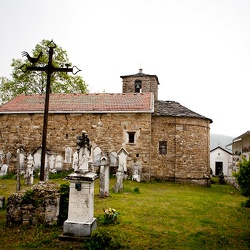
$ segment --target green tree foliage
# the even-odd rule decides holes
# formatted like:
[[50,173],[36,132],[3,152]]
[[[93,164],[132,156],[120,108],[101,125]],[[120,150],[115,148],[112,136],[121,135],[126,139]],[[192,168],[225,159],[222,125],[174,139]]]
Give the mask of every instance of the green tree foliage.
[[[32,66],[26,57],[22,57],[21,59],[13,59],[11,66],[14,68],[11,75],[12,79],[8,79],[5,77],[0,77],[0,102],[4,103],[8,101],[16,96],[20,94],[32,94],[36,93],[41,94],[45,93],[46,90],[47,76],[45,72],[33,71],[28,71],[24,72],[20,69],[23,65]],[[88,86],[80,75],[72,75],[72,73],[58,72],[54,72],[51,76],[51,93],[88,93]],[[31,57],[37,57],[41,51],[43,54],[35,66],[40,67],[45,67],[48,63],[48,46],[51,41],[44,40],[39,44],[37,44],[34,50],[30,54]],[[57,45],[54,49],[53,60],[53,67],[66,67],[66,65],[71,65],[67,56],[67,52]]]
[[243,195],[249,198],[250,200],[250,157],[248,157],[248,160],[243,154],[242,159],[242,160],[243,161],[239,162],[239,170],[235,175],[236,178],[238,183],[240,186],[241,191],[242,195]]

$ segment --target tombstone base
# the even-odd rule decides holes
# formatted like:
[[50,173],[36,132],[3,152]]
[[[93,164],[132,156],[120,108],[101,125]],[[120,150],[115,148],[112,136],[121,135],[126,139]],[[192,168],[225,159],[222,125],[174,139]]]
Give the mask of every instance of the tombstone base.
[[92,232],[97,228],[97,223],[96,218],[93,218],[93,221],[89,223],[76,222],[67,220],[64,222],[63,229],[63,235],[66,236],[73,236],[82,237],[91,236]]

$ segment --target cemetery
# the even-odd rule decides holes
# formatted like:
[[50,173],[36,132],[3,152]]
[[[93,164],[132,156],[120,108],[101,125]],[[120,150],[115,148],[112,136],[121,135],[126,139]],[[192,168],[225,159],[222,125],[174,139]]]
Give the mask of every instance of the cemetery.
[[[224,184],[211,186],[209,172],[209,125],[212,120],[185,108],[177,103],[158,101],[158,78],[154,75],[143,74],[141,69],[137,75],[123,76],[123,94],[93,95],[71,95],[52,96],[52,112],[50,118],[52,122],[48,122],[49,113],[50,75],[56,71],[73,72],[73,68],[57,68],[52,65],[54,43],[49,48],[49,61],[46,67],[27,66],[26,70],[45,71],[47,75],[46,99],[41,102],[37,100],[42,96],[32,96],[21,95],[12,101],[0,107],[1,142],[0,155],[0,227],[1,249],[38,248],[43,249],[200,249],[208,247],[214,249],[238,248],[243,249],[250,247],[250,211],[239,206],[244,199],[234,187]],[[80,113],[73,113],[80,107],[70,110],[63,110],[71,107],[67,103],[84,103]],[[43,122],[42,145],[39,146],[41,131],[41,104],[45,104]],[[40,107],[34,111],[32,105],[25,104],[38,102]],[[47,126],[50,131],[47,145]],[[67,104],[59,103],[63,99]],[[54,180],[53,175],[58,174]]]
[[[117,193],[113,190],[117,180],[113,175],[110,179],[110,189],[109,197],[103,198],[99,197],[100,191],[100,179],[95,179],[94,202],[94,216],[97,220],[97,227],[92,235],[93,239],[109,239],[110,244],[122,245],[121,249],[150,249],[164,249],[164,247],[175,249],[201,249],[208,246],[214,249],[229,248],[247,249],[249,246],[249,226],[250,214],[249,209],[240,207],[240,203],[246,199],[233,187],[229,185],[212,184],[210,188],[191,185],[176,184],[165,182],[138,182],[130,180],[124,180],[123,185],[123,192]],[[0,209],[0,229],[1,241],[7,249],[31,249],[35,248],[44,249],[70,249],[70,247],[77,249],[86,249],[87,238],[81,242],[77,241],[67,241],[59,238],[63,233],[62,224],[58,225],[50,225],[39,224],[35,226],[22,226],[6,227],[6,209]],[[16,180],[10,179],[0,179],[0,196],[5,196],[5,206],[8,199],[16,190]],[[102,220],[104,213],[103,209],[109,208],[114,208],[118,213],[117,222],[114,224],[102,224]],[[50,179],[49,182],[54,182],[58,184],[67,183],[63,178],[59,179]],[[22,190],[31,188],[25,184],[22,176],[21,181],[21,186]],[[34,180],[35,185],[40,181],[37,177]],[[109,249],[120,249],[114,247]],[[134,191],[139,189],[139,193]]]
[[[0,212],[0,231],[1,237],[7,249],[14,249],[18,247],[39,247],[39,249],[58,249],[72,247],[82,249],[138,249],[164,249],[168,248],[181,249],[198,249],[208,246],[215,249],[235,246],[244,249],[249,248],[249,229],[250,211],[239,206],[244,197],[232,186],[215,184],[209,188],[197,185],[171,183],[163,181],[154,181],[150,182],[140,181],[140,167],[135,164],[133,176],[126,175],[126,161],[127,153],[125,148],[111,154],[106,154],[98,147],[93,148],[92,143],[85,130],[76,139],[75,151],[68,150],[67,160],[72,157],[72,168],[64,178],[50,179],[56,169],[48,166],[50,161],[46,160],[48,168],[44,173],[46,177],[44,182],[39,181],[39,172],[35,179],[33,169],[35,164],[30,155],[22,157],[22,152],[19,152],[20,168],[20,184],[17,185],[18,179],[5,179],[2,175],[0,189],[0,194],[2,205]],[[58,190],[61,184],[68,185],[68,195],[67,214],[63,221],[58,218],[62,218],[60,205],[62,193]],[[115,174],[110,173],[111,164],[116,170]],[[14,192],[19,185],[20,191]],[[3,240],[9,237],[14,240]],[[47,159],[52,155],[47,154]]]

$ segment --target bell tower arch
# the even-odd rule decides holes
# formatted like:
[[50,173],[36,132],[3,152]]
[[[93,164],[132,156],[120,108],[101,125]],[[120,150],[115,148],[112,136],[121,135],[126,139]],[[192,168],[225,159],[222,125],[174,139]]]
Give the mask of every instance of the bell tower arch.
[[125,93],[141,93],[150,92],[154,94],[154,100],[157,100],[158,98],[158,87],[159,83],[158,78],[156,75],[143,74],[142,69],[139,69],[139,73],[132,75],[119,76],[122,78],[123,84],[123,88],[122,92]]

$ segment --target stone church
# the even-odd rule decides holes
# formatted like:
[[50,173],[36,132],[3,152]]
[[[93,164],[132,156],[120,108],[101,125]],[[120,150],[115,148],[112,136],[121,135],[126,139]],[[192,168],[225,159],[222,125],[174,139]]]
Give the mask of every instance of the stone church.
[[[141,179],[147,181],[154,179],[209,185],[210,162],[210,129],[211,119],[194,112],[174,101],[164,101],[158,100],[158,88],[159,82],[157,76],[143,73],[141,68],[137,74],[121,76],[123,82],[122,93],[64,94],[50,94],[50,100],[47,139],[47,149],[55,154],[65,156],[65,150],[71,148],[74,152],[76,148],[76,138],[83,129],[87,132],[92,144],[97,146],[107,153],[118,152],[122,149],[127,153],[127,175],[131,176],[135,165],[139,166]],[[16,150],[21,147],[27,154],[34,153],[37,148],[41,146],[42,136],[45,95],[34,94],[28,95],[22,94],[0,107],[0,150],[5,154],[10,153],[12,157],[9,163],[11,169],[15,168],[16,160]],[[71,168],[69,161],[63,161],[63,169]]]

